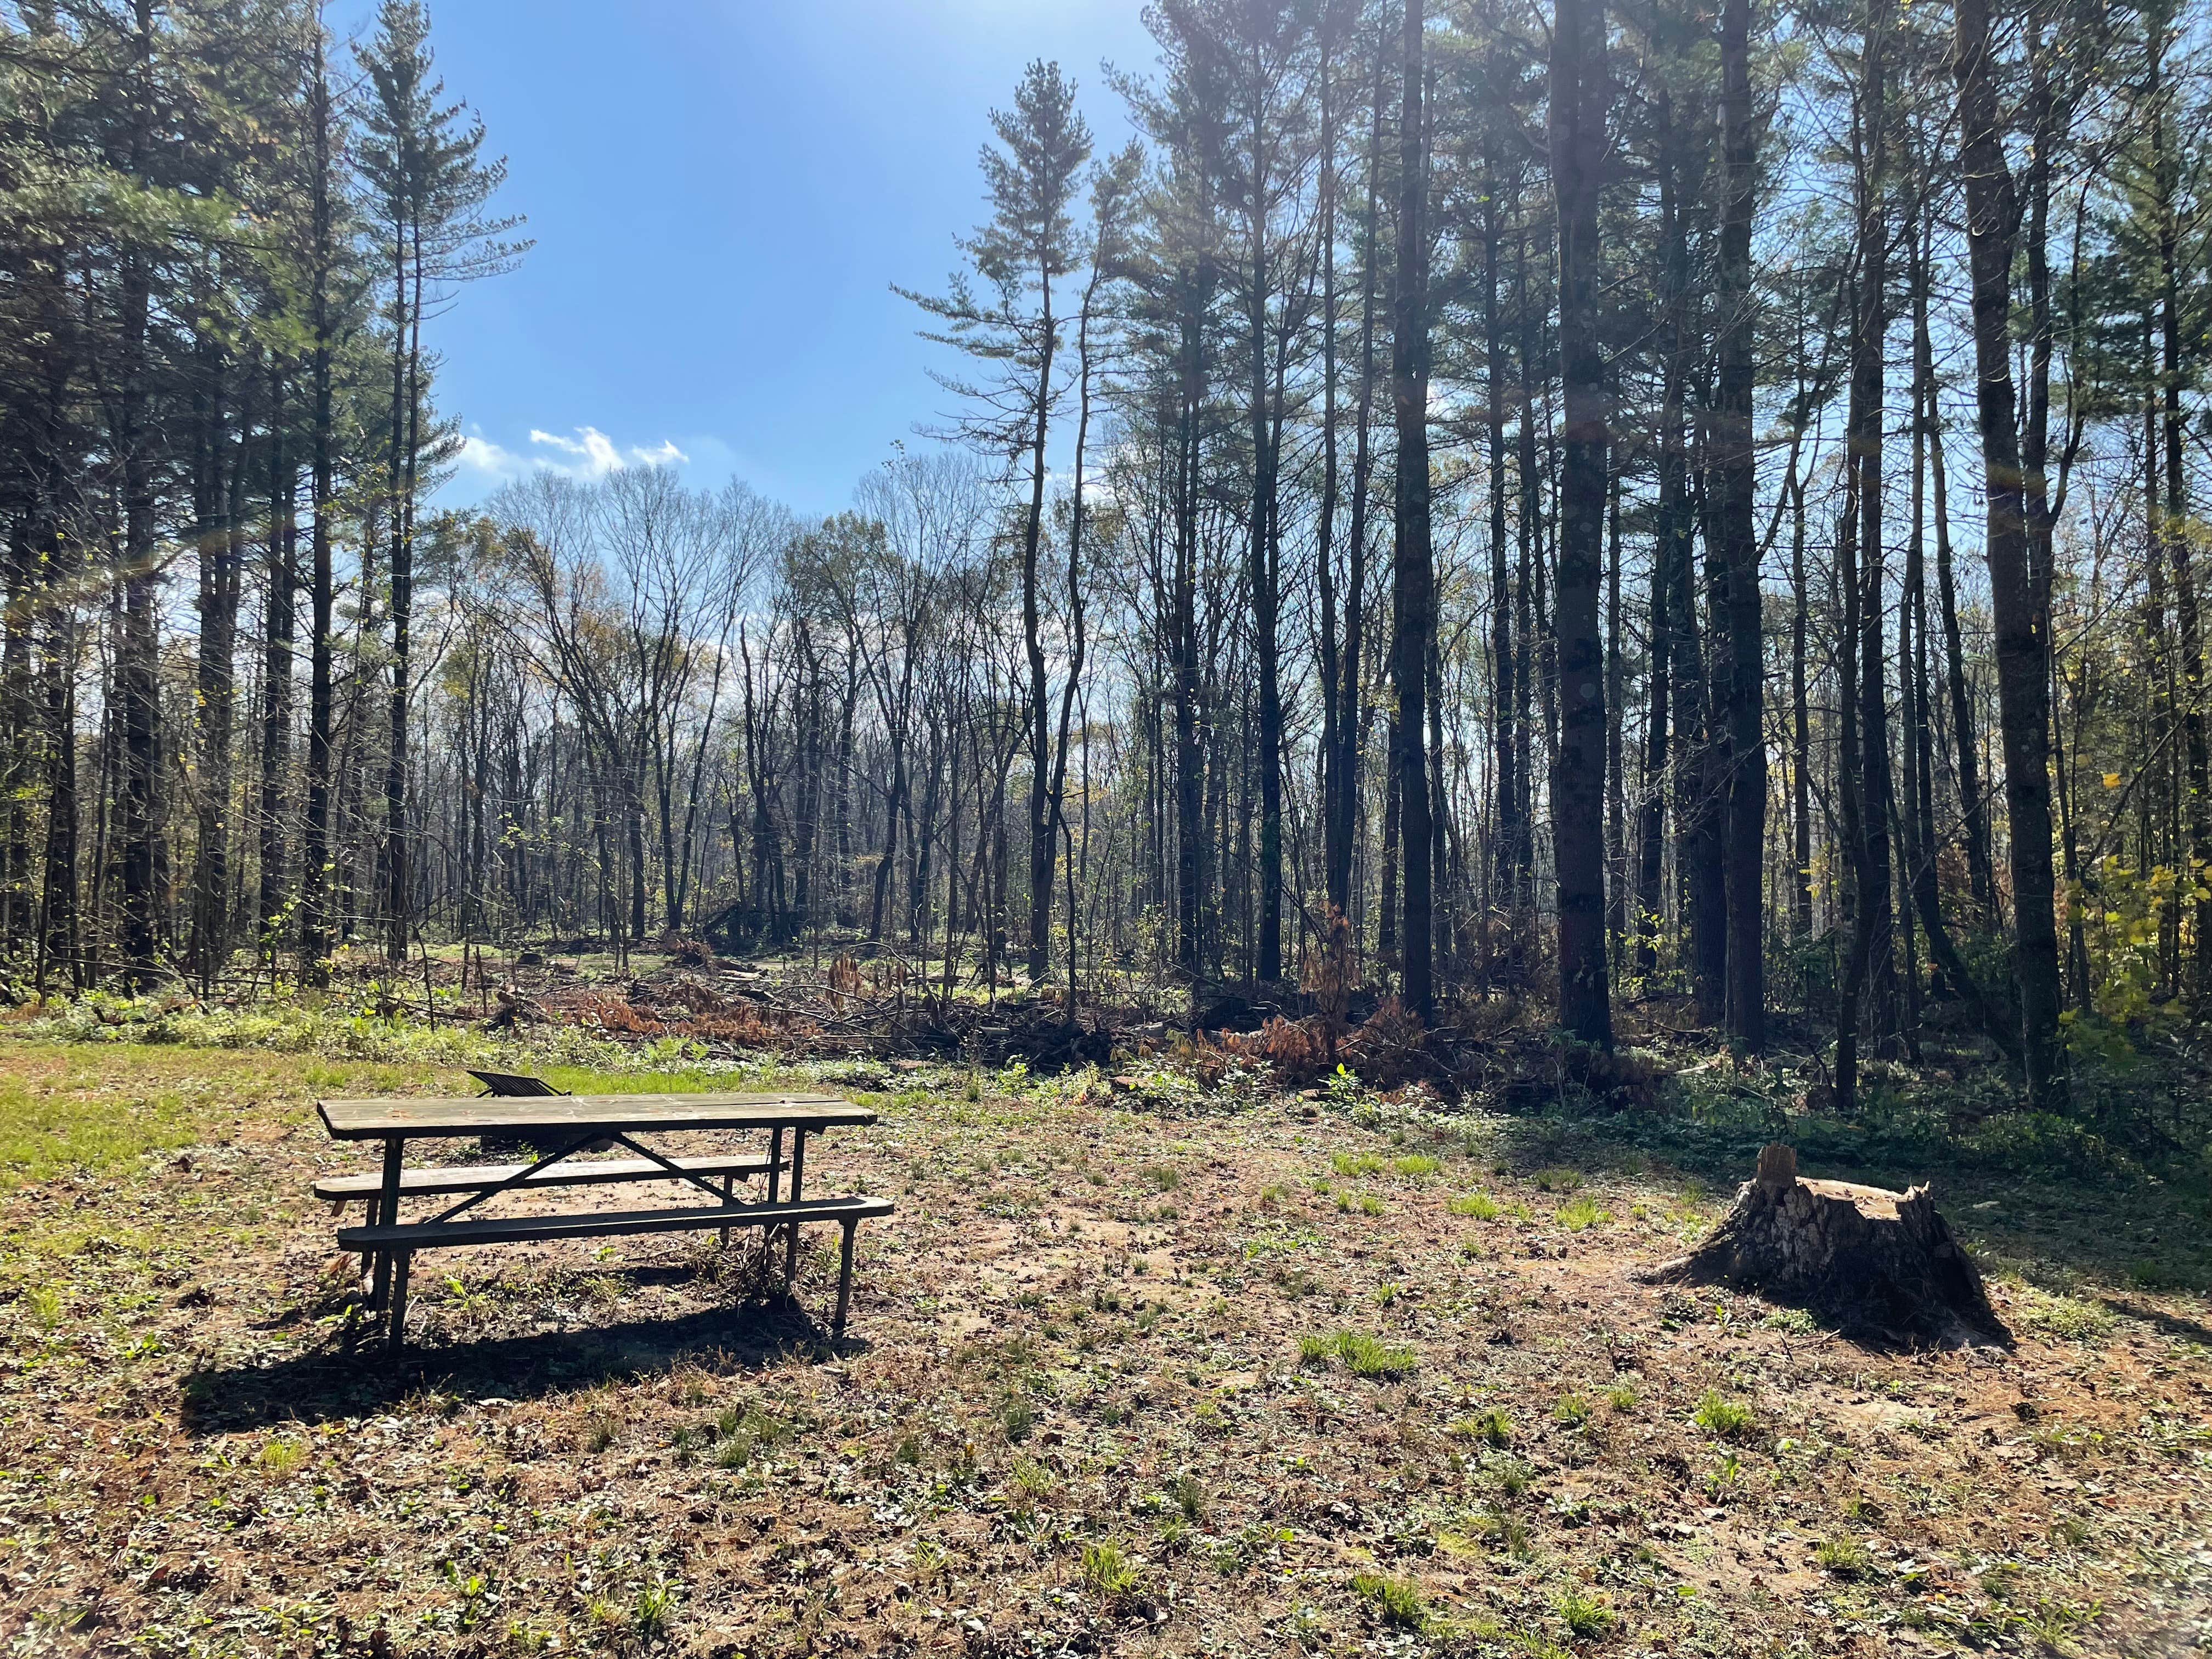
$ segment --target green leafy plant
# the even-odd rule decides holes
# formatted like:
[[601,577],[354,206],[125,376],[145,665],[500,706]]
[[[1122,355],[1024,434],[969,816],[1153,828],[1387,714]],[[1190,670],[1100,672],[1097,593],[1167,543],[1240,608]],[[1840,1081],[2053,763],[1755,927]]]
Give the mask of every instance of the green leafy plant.
[[1334,1352],[1354,1376],[1370,1380],[1395,1380],[1411,1374],[1419,1365],[1419,1355],[1409,1344],[1392,1343],[1365,1334],[1340,1331],[1334,1339]]
[[1142,1580],[1141,1565],[1127,1557],[1119,1544],[1109,1539],[1084,1543],[1080,1553],[1084,1581],[1102,1598],[1113,1602],[1126,1601],[1135,1593]]
[[678,1603],[676,1590],[664,1580],[659,1580],[639,1589],[633,1601],[630,1614],[631,1627],[640,1640],[649,1644],[665,1636],[673,1620]]
[[1390,1577],[1373,1572],[1359,1572],[1352,1578],[1352,1591],[1374,1605],[1384,1623],[1402,1629],[1419,1631],[1429,1622],[1426,1603],[1417,1584],[1409,1579]]
[[1830,1534],[1822,1540],[1814,1552],[1816,1563],[1832,1576],[1847,1580],[1856,1580],[1865,1576],[1871,1567],[1871,1558],[1862,1540],[1848,1534],[1838,1532]]
[[1558,1207],[1554,1214],[1561,1225],[1572,1231],[1584,1231],[1593,1226],[1610,1222],[1613,1218],[1611,1212],[1601,1207],[1593,1198],[1583,1196],[1572,1199]]
[[1448,1431],[1465,1438],[1479,1441],[1496,1448],[1502,1448],[1510,1443],[1514,1431],[1510,1413],[1504,1407],[1493,1406],[1456,1419],[1449,1427]]
[[1753,1421],[1753,1413],[1748,1406],[1727,1401],[1717,1390],[1708,1389],[1701,1397],[1692,1414],[1692,1421],[1702,1430],[1722,1437],[1739,1437],[1748,1430]]
[[1487,1194],[1479,1192],[1474,1192],[1453,1199],[1449,1206],[1449,1212],[1455,1216],[1485,1220],[1496,1219],[1503,1212],[1499,1204]]
[[1616,1614],[1607,1603],[1572,1587],[1562,1592],[1554,1601],[1554,1608],[1575,1638],[1590,1640],[1607,1635],[1616,1621]]

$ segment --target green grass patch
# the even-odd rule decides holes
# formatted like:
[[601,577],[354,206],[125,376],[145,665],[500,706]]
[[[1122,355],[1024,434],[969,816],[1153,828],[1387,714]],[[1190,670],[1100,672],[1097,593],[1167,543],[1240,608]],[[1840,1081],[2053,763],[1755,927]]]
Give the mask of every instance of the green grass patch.
[[1748,1406],[1725,1400],[1717,1390],[1708,1389],[1700,1399],[1692,1414],[1692,1420],[1698,1427],[1717,1436],[1732,1438],[1741,1436],[1748,1430],[1753,1420],[1753,1413]]
[[1494,1406],[1475,1413],[1455,1419],[1447,1431],[1462,1437],[1478,1441],[1501,1449],[1509,1444],[1512,1437],[1513,1425],[1510,1413],[1504,1407]]
[[1572,1635],[1578,1639],[1591,1640],[1605,1636],[1616,1622],[1616,1616],[1607,1602],[1571,1587],[1560,1594],[1553,1606]]
[[2071,1296],[2048,1293],[2024,1285],[2017,1288],[2013,1314],[2015,1322],[2040,1335],[2054,1340],[2094,1344],[2109,1340],[2117,1323],[2116,1316],[2106,1308]]
[[1428,1621],[1427,1606],[1418,1585],[1411,1579],[1395,1578],[1372,1572],[1355,1573],[1351,1583],[1354,1593],[1372,1604],[1385,1624],[1403,1629],[1419,1631]]
[[1449,1212],[1455,1216],[1485,1220],[1495,1219],[1503,1213],[1502,1207],[1496,1200],[1486,1194],[1474,1192],[1453,1199],[1449,1206]]
[[1332,1358],[1341,1361],[1354,1376],[1373,1380],[1395,1380],[1411,1374],[1419,1365],[1419,1352],[1410,1345],[1389,1342],[1376,1337],[1345,1330],[1328,1335],[1308,1334],[1298,1338],[1300,1363],[1310,1366],[1324,1364]]
[[1814,1549],[1814,1558],[1818,1565],[1835,1577],[1848,1580],[1856,1580],[1867,1575],[1872,1565],[1869,1552],[1860,1540],[1848,1534],[1835,1533],[1824,1539]]
[[1613,1218],[1611,1212],[1600,1206],[1593,1198],[1583,1196],[1575,1198],[1559,1206],[1555,1213],[1559,1222],[1570,1231],[1578,1231],[1610,1222]]

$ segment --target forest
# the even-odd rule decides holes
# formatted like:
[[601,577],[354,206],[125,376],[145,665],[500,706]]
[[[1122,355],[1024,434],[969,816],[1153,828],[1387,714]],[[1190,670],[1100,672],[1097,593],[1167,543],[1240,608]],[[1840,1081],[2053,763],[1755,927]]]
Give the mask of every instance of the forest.
[[1134,1009],[1188,1027],[1219,1005],[1340,1023],[1376,1006],[1435,1033],[1498,1007],[1594,1054],[1657,1030],[1711,1030],[1747,1056],[1784,1039],[1848,1116],[1869,1064],[1971,1053],[2062,1114],[2082,1069],[2154,1051],[2197,1075],[2212,983],[2212,819],[2197,556],[2207,465],[2208,168],[2203,15],[2158,1],[1959,0],[1948,6],[1560,2],[1551,18],[1498,0],[1164,0],[1145,14],[1158,62],[1106,76],[1133,136],[1094,134],[1066,70],[1042,56],[978,125],[978,216],[942,285],[904,294],[943,366],[842,512],[818,520],[643,459],[587,477],[543,470],[471,508],[436,504],[464,442],[425,336],[532,247],[483,126],[439,76],[423,7],[390,0],[357,40],[299,0],[14,6],[0,34],[5,562],[0,942],[19,999],[183,986],[203,995],[312,992],[341,970],[401,980],[436,951],[666,945],[872,960],[922,1004],[1020,994],[1097,1024]]
[[[805,111],[805,152],[882,58],[964,104],[956,6],[482,3],[321,0],[0,0],[0,1646],[130,1659],[393,1659],[587,1653],[718,1659],[1687,1659],[2203,1654],[2212,1620],[2212,772],[2200,558],[2212,563],[2212,9],[2189,0],[1149,0],[1141,62],[1073,63],[1076,7],[987,7],[1010,85],[970,112],[944,270],[825,268],[900,175],[806,171],[838,239],[744,211],[744,154],[657,180],[804,287],[810,374],[857,401],[832,289],[854,278],[921,360],[842,508],[805,513],[680,452],[538,435],[491,489],[465,375],[498,354],[473,321],[556,262],[626,261],[668,294],[679,224],[567,247],[453,66],[491,62],[601,145],[622,128],[621,31],[659,32],[671,104]],[[805,27],[845,31],[822,61],[724,49]]]

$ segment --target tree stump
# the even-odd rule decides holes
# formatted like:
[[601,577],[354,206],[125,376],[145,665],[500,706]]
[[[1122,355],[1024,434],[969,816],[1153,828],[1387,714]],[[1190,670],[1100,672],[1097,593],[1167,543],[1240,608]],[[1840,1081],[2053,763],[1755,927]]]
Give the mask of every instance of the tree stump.
[[1978,1273],[1922,1185],[1902,1194],[1854,1183],[1799,1178],[1793,1149],[1776,1143],[1762,1150],[1755,1178],[1742,1186],[1729,1216],[1699,1249],[1638,1275],[1645,1283],[1723,1282],[1809,1309],[1846,1334],[1913,1346],[2011,1345],[2011,1336],[1991,1309]]

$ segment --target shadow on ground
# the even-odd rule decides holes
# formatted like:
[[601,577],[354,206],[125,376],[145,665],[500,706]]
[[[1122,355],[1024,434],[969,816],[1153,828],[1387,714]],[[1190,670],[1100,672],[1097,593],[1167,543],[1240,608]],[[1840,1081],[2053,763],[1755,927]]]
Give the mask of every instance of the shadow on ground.
[[780,1306],[719,1306],[676,1316],[599,1328],[443,1341],[390,1357],[368,1328],[270,1364],[202,1369],[183,1379],[182,1425],[198,1436],[372,1414],[429,1390],[470,1402],[486,1399],[525,1400],[612,1382],[634,1383],[688,1364],[731,1376],[757,1372],[796,1356],[820,1358],[865,1351],[866,1344],[850,1338],[833,1346],[827,1330],[791,1304]]
[[2031,1282],[2054,1291],[2075,1290],[2075,1277],[2118,1290],[2203,1292],[2212,1285],[2212,1257],[2203,1224],[2212,1210],[2195,1187],[2155,1180],[2135,1182],[1967,1164],[1890,1137],[1820,1120],[1789,1116],[1762,1127],[1698,1124],[1670,1115],[1547,1116],[1506,1117],[1495,1128],[1492,1152],[1502,1167],[1525,1179],[1548,1167],[1695,1183],[1702,1202],[1723,1206],[1754,1170],[1760,1144],[1776,1139],[1795,1146],[1803,1174],[1897,1189],[1931,1182],[1940,1207],[1978,1255],[1992,1250]]

